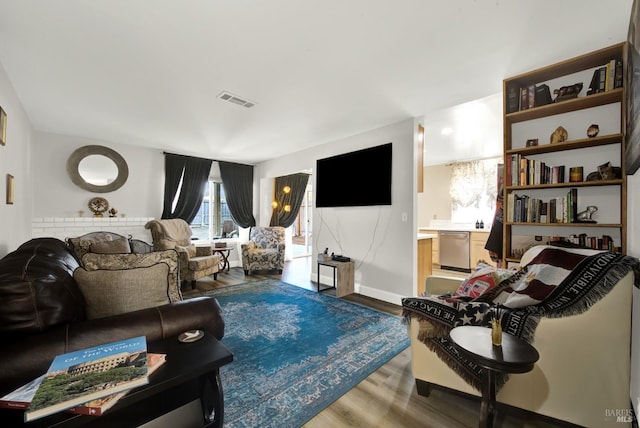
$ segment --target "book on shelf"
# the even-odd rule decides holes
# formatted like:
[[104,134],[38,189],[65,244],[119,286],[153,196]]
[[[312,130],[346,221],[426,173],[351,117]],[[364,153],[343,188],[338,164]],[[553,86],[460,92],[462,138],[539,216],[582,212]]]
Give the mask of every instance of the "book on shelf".
[[512,85],[507,88],[507,113],[512,113],[518,111],[520,107],[519,100],[518,88]]
[[623,87],[623,66],[622,61],[623,60],[619,59],[615,61],[614,83],[614,89]]
[[549,86],[545,84],[534,86],[535,90],[535,107],[546,105],[552,103],[552,99],[550,90]]
[[[100,416],[105,412],[112,407],[124,396],[129,393],[130,389],[101,398],[96,399],[68,409],[67,412],[77,414],[96,416]],[[165,363],[166,359],[166,354],[151,353],[147,353],[148,375],[152,375],[155,371]]]
[[33,397],[29,406],[25,412],[25,422],[41,418],[99,398],[147,384],[148,380],[147,351],[146,338],[142,336],[132,338],[62,354],[55,357]]
[[535,102],[536,96],[536,87],[535,85],[531,85],[527,87],[527,95],[528,109],[532,108],[536,106]]
[[528,109],[529,104],[528,97],[528,89],[527,87],[523,87],[521,88],[520,89],[520,110],[524,110]]

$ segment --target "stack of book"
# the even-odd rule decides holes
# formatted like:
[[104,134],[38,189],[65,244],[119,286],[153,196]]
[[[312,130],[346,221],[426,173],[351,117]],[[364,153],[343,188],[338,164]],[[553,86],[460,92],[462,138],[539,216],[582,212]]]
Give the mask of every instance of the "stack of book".
[[133,338],[59,355],[55,357],[46,373],[12,392],[0,398],[0,408],[25,410],[25,421],[30,421],[62,411],[73,413],[98,416],[110,408],[131,389],[148,383],[148,376],[165,363],[166,355],[147,353],[145,336]]

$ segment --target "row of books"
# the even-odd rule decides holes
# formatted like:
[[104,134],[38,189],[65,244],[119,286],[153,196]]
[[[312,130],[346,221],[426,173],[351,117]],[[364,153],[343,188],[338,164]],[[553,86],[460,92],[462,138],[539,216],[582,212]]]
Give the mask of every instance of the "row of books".
[[[61,411],[76,414],[99,416],[114,405],[133,388],[147,384],[149,376],[166,362],[166,354],[146,353],[146,337],[140,336],[134,338],[89,348],[56,356],[46,373],[6,395],[0,398],[0,408],[25,410],[25,422],[44,417]],[[70,384],[83,385],[82,389],[74,390]]]
[[526,222],[527,223],[572,223],[577,222],[578,188],[571,188],[566,196],[553,198],[547,201],[525,195],[520,196],[512,192],[507,195],[506,221],[516,223]]
[[520,154],[511,154],[507,156],[506,167],[507,169],[506,174],[507,186],[518,186],[565,183],[565,165],[555,166],[551,166],[542,161],[533,159],[528,159]]
[[548,104],[552,102],[549,87],[546,85],[531,85],[518,88],[514,86],[509,86],[507,89],[507,113],[511,113],[536,107]]
[[512,248],[511,253],[511,257],[520,258],[531,246],[543,244],[552,245],[555,243],[567,243],[586,248],[609,251],[620,251],[619,247],[616,246],[612,237],[608,235],[603,235],[599,237],[595,236],[589,236],[585,234],[574,235],[576,234],[565,237],[558,236],[542,237],[536,237],[536,243],[526,247],[516,248]]
[[595,94],[612,90],[623,86],[623,79],[622,60],[614,60],[609,61],[607,64],[598,68],[594,71],[587,95]]

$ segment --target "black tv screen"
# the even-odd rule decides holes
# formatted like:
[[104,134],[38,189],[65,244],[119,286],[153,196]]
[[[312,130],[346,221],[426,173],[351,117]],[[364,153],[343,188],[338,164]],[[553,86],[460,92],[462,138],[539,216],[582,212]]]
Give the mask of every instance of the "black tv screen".
[[392,163],[392,142],[382,145],[317,160],[316,165],[316,207],[337,207],[360,206],[391,205]]

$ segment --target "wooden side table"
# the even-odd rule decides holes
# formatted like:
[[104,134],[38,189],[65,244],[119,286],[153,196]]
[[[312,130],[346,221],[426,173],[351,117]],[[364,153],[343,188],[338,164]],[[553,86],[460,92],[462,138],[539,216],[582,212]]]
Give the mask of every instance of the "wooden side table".
[[[319,259],[317,269],[317,290],[318,292],[330,289],[336,289],[336,296],[339,297],[354,293],[354,287],[355,265],[354,261],[343,262],[332,260],[330,257],[325,259]],[[320,285],[320,266],[327,266],[333,268],[333,286],[325,288],[321,290]]]
[[230,265],[228,258],[230,254],[230,251],[234,249],[235,248],[227,246],[223,247],[220,247],[212,246],[212,254],[220,253],[218,254],[220,254],[222,258],[222,262],[220,264],[220,271],[222,272],[226,269],[227,273],[228,271],[229,273]]
[[502,346],[496,346],[492,345],[490,328],[474,326],[461,326],[451,330],[450,337],[455,347],[467,358],[485,369],[485,376],[482,383],[482,398],[479,428],[489,428],[493,426],[496,390],[495,379],[496,373],[525,373],[531,371],[539,358],[537,350],[530,344],[524,340],[507,333],[502,334]]

